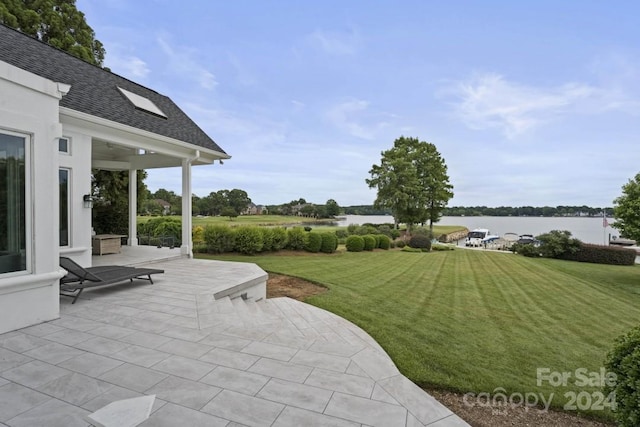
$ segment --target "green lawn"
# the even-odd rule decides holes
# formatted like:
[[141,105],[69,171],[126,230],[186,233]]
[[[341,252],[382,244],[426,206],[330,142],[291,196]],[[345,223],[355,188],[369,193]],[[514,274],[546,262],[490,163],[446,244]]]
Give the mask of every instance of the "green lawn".
[[[563,394],[569,390],[594,392],[598,387],[577,387],[573,375],[566,387],[537,386],[536,368],[575,373],[579,367],[598,372],[615,337],[640,324],[640,267],[622,267],[528,258],[511,254],[458,249],[450,252],[412,253],[389,251],[304,256],[277,254],[250,257],[217,255],[215,259],[254,262],[267,271],[300,277],[326,285],[331,291],[311,298],[307,302],[345,317],[363,328],[382,345],[405,375],[420,385],[454,390],[492,393],[500,386],[508,393],[544,393],[547,400],[553,392],[553,406],[561,408],[567,401]],[[607,413],[594,414],[607,417]]]

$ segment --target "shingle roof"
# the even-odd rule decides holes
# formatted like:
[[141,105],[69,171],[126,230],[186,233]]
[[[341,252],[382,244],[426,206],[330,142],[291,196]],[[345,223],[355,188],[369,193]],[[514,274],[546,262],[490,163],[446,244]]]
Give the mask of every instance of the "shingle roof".
[[[175,139],[204,148],[227,154],[175,104],[170,98],[113,73],[88,63],[15,30],[0,24],[0,60],[32,73],[51,80],[71,85],[71,90],[60,102],[60,106]],[[117,86],[153,101],[166,115],[166,119],[138,109],[118,90]]]

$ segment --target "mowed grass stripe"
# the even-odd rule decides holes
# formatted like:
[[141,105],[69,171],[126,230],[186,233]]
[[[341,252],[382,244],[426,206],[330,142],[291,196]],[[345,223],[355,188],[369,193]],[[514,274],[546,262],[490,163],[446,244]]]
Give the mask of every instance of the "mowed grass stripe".
[[266,270],[299,277],[326,285],[330,292],[310,298],[308,302],[342,316],[363,328],[383,346],[403,373],[418,384],[460,391],[491,392],[499,386],[510,392],[554,393],[553,406],[560,407],[566,402],[562,395],[567,391],[594,391],[598,388],[577,388],[570,382],[566,388],[536,385],[536,368],[574,372],[578,367],[596,371],[600,368],[616,337],[640,323],[640,267],[596,265],[555,260],[527,258],[510,254],[458,249],[450,252],[416,253],[385,251],[328,255],[314,254],[303,255],[219,256],[215,259],[255,262]]

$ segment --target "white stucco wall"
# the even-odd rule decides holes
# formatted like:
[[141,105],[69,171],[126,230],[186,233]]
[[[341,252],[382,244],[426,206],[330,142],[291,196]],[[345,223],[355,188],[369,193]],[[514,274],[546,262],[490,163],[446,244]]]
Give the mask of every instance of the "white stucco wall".
[[9,131],[27,135],[31,153],[30,174],[27,179],[31,193],[30,204],[26,207],[31,214],[31,240],[29,272],[21,273],[0,274],[0,333],[28,326],[59,317],[59,297],[58,280],[62,273],[58,265],[59,220],[58,211],[58,139],[63,131],[58,118],[58,107],[64,87],[0,61],[0,131]]
[[69,191],[70,213],[70,238],[69,246],[60,248],[60,254],[71,258],[82,266],[91,266],[91,209],[84,207],[83,196],[91,193],[91,137],[74,127],[63,125],[62,135],[69,140],[69,154],[58,153],[59,167],[70,169],[70,186]]

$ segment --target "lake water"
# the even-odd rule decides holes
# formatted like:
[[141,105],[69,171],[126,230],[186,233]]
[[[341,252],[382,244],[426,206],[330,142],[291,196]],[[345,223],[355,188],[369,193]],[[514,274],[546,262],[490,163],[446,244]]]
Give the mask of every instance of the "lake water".
[[[445,216],[436,224],[441,225],[461,225],[471,230],[477,228],[487,228],[494,234],[501,236],[506,233],[531,234],[535,236],[554,230],[567,230],[571,232],[572,236],[586,243],[599,244],[606,244],[610,236],[619,236],[619,231],[611,226],[603,229],[603,222],[601,217],[499,217],[489,216],[449,217]],[[393,216],[386,216],[347,215],[338,224],[342,226],[353,224],[360,225],[366,223],[378,224],[385,223],[393,223]],[[607,218],[608,223],[613,223],[613,218]]]

